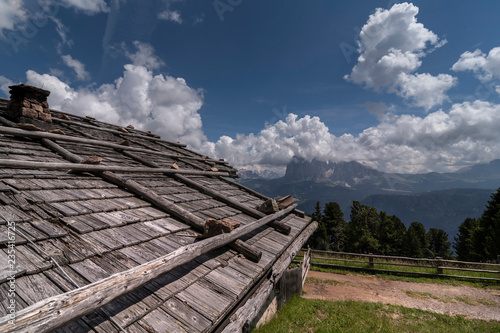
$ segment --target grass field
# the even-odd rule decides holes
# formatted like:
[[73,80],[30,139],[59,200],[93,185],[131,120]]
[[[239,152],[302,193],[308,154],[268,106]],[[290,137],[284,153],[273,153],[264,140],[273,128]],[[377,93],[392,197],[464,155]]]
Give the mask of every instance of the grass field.
[[376,303],[370,303],[350,301],[341,301],[335,302],[319,300],[304,299],[296,296],[279,311],[277,316],[267,324],[253,331],[257,333],[296,332],[313,332],[317,333],[324,332],[431,332],[435,333],[444,332],[500,332],[500,322],[494,321],[468,320],[460,316],[450,316],[414,309]]

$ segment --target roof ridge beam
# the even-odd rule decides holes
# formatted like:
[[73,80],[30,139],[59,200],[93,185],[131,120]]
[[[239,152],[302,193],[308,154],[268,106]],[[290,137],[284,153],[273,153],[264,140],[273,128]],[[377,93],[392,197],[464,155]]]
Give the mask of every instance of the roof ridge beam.
[[157,168],[143,167],[132,167],[112,166],[87,164],[71,163],[47,162],[25,161],[6,159],[0,159],[0,167],[4,167],[28,169],[40,169],[61,170],[70,169],[74,171],[91,172],[112,172],[147,173],[182,174],[195,175],[216,176],[231,177],[232,174],[228,172],[216,171],[209,171],[186,169]]
[[[65,135],[36,131],[28,131],[20,129],[2,126],[0,126],[0,134],[4,134],[39,139],[45,138],[57,141],[62,141],[79,143],[99,146],[103,146],[111,148],[141,152],[175,158],[191,159],[201,161],[206,160],[201,157],[185,156],[181,156],[143,148],[125,146],[107,141],[76,137]],[[206,159],[217,164],[225,165],[225,163],[211,159]]]

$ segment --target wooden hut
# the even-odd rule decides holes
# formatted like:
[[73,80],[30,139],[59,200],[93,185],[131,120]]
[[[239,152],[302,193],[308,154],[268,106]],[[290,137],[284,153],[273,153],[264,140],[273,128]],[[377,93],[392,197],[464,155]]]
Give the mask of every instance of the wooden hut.
[[[0,332],[236,332],[251,328],[287,266],[318,225],[296,209],[291,198],[284,198],[278,205],[268,198],[229,179],[237,177],[236,170],[224,161],[212,159],[189,150],[182,144],[165,141],[153,133],[101,122],[91,117],[82,117],[49,109],[47,102],[48,91],[24,85],[11,87],[11,100],[0,99],[0,277]],[[257,207],[276,207],[265,211]]]

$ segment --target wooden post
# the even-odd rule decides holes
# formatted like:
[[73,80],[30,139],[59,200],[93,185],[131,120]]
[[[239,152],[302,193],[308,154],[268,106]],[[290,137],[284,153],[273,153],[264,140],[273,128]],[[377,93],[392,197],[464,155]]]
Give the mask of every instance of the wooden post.
[[367,258],[369,258],[369,269],[374,269],[374,260],[372,255],[373,255],[372,253],[368,254],[371,255]]
[[443,273],[442,263],[441,259],[444,259],[441,257],[436,257],[436,263],[437,273],[438,275],[442,275]]

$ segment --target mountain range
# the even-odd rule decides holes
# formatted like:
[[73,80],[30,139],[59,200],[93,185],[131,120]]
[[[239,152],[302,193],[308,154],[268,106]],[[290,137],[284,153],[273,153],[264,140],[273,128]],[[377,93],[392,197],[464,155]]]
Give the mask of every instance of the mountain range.
[[290,194],[297,200],[298,208],[312,214],[317,200],[323,205],[328,202],[337,202],[343,210],[346,220],[349,220],[350,209],[353,200],[359,201],[363,204],[372,206],[391,215],[397,215],[408,227],[411,222],[416,221],[423,223],[426,228],[439,228],[448,232],[451,242],[460,224],[468,217],[480,217],[491,194],[500,186],[500,159],[483,164],[479,164],[448,173],[402,174],[382,172],[355,162],[324,162],[316,160],[308,161],[295,157],[287,166],[285,176],[273,179],[264,179],[252,174],[252,180],[242,176],[239,182],[271,197],[280,197]]

